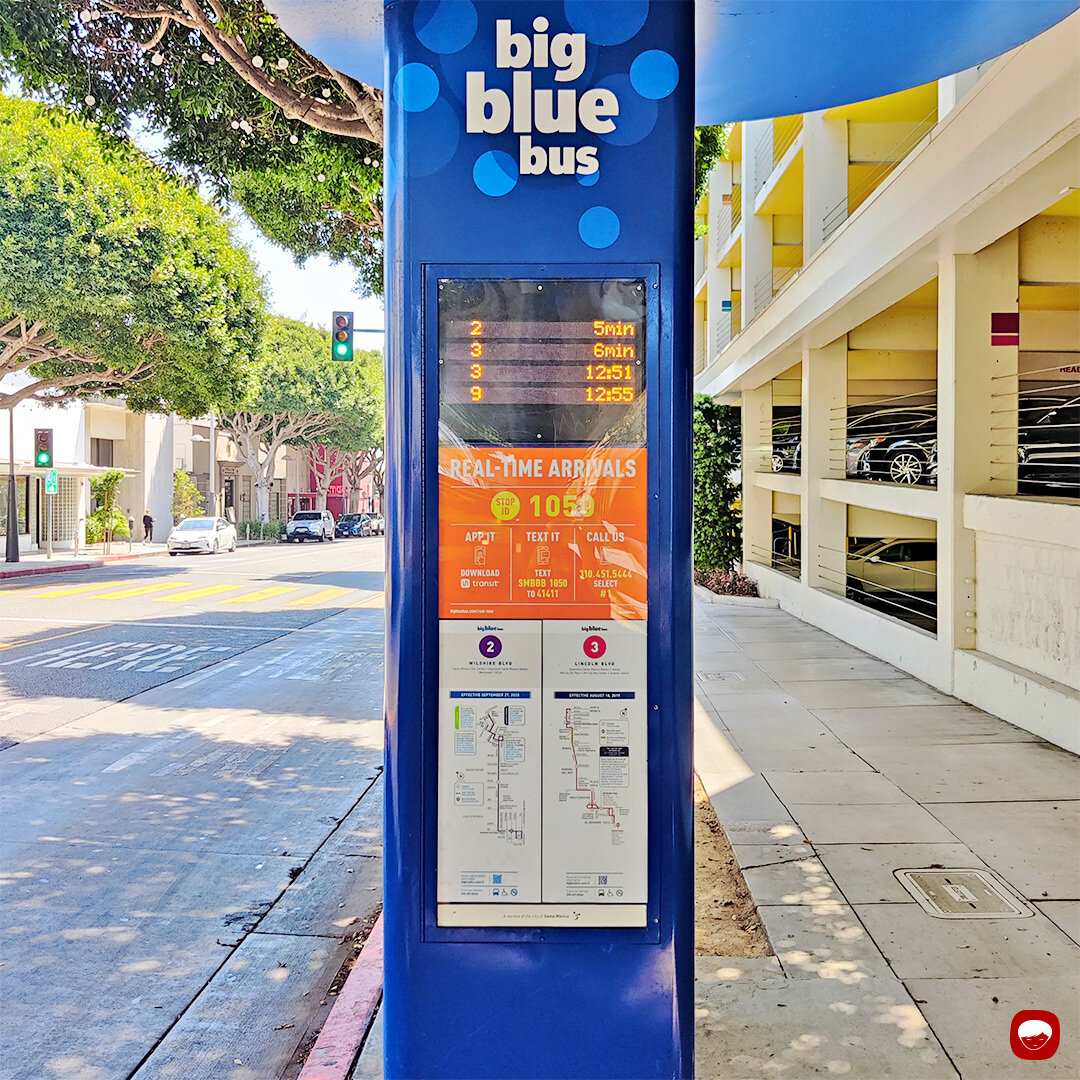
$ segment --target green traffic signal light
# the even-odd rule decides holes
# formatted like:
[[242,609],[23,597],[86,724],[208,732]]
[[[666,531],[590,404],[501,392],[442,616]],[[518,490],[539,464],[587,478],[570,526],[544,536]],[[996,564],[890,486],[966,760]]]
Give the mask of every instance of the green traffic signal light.
[[36,467],[51,468],[53,464],[53,429],[34,429],[34,459]]
[[332,330],[333,336],[332,355],[335,360],[349,361],[353,359],[353,312],[334,311],[332,321]]

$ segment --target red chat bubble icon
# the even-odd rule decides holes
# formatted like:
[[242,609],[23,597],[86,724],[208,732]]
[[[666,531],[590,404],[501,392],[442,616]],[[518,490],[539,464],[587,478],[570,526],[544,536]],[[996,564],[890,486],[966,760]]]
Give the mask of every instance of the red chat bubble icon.
[[1052,1012],[1041,1010],[1021,1010],[1013,1017],[1010,1028],[1010,1044],[1013,1052],[1017,1057],[1027,1060],[1045,1060],[1050,1058],[1056,1053],[1060,1040],[1060,1023],[1058,1017]]

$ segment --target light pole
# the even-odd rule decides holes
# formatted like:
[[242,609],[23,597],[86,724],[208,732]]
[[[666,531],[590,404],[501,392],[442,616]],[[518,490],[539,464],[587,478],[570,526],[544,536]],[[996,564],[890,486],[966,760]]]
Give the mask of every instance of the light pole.
[[14,405],[10,405],[9,410],[9,462],[7,518],[6,553],[6,562],[19,562],[18,520],[14,455]]

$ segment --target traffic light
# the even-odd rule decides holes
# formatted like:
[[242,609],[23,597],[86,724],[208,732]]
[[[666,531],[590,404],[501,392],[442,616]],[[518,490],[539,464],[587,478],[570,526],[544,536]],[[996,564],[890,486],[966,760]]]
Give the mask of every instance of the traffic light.
[[353,357],[353,312],[337,311],[333,313],[332,328],[332,353],[333,359],[341,361],[351,361]]
[[36,467],[41,468],[51,469],[53,465],[53,429],[34,429],[34,462]]

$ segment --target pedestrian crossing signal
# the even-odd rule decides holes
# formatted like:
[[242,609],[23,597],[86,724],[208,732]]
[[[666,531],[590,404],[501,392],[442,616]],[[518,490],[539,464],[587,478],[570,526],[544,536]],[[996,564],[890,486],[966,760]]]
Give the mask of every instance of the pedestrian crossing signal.
[[332,358],[339,361],[351,361],[353,357],[353,312],[334,311],[332,322]]
[[53,464],[53,429],[34,429],[34,462],[36,467],[50,469]]

